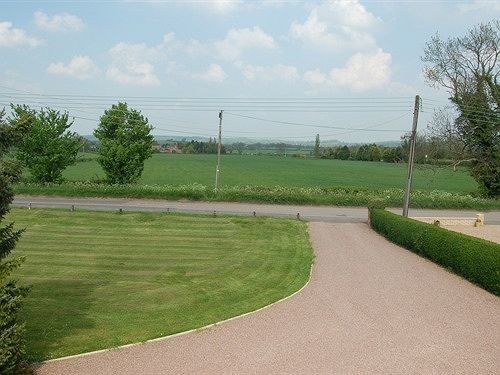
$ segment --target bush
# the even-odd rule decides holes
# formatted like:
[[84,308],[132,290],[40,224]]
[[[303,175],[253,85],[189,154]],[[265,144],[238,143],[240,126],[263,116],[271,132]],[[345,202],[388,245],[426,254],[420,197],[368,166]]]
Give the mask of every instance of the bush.
[[384,210],[374,208],[370,210],[370,223],[375,230],[393,242],[431,260],[477,284],[496,295],[500,295],[500,245],[492,242],[450,231],[436,226],[400,216]]

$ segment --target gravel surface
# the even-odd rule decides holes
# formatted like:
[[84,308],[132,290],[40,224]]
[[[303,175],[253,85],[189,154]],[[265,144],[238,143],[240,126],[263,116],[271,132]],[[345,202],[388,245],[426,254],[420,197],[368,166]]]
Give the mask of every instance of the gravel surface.
[[449,230],[458,232],[472,236],[488,240],[493,242],[500,243],[500,225],[484,225],[476,227],[470,226],[454,225],[456,226],[445,226],[443,227]]
[[390,243],[375,233],[365,224],[310,223],[310,232],[316,258],[310,282],[301,292],[286,300],[261,311],[232,320],[210,328],[152,342],[88,355],[47,362],[37,368],[36,374],[199,374],[342,373],[373,373],[496,374],[500,372],[498,350],[500,343],[500,299],[463,279],[410,252]]

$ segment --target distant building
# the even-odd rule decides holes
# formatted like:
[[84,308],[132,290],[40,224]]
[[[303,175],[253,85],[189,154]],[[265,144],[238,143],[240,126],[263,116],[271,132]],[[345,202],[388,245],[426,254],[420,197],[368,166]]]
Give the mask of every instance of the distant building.
[[[180,153],[182,152],[180,148],[179,149],[178,144],[171,144],[167,146],[167,148],[162,152],[170,153]],[[163,151],[159,151],[161,152]]]
[[152,149],[153,147],[153,151],[158,152],[165,152],[165,150],[162,145],[157,144],[153,144]]

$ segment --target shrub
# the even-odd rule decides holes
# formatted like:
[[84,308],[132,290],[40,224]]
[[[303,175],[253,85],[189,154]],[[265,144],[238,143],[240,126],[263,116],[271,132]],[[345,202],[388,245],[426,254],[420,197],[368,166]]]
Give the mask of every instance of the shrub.
[[370,210],[370,223],[375,230],[393,242],[406,248],[443,266],[477,284],[496,295],[500,295],[500,245],[492,242],[450,231],[436,226],[400,216],[384,210],[374,208]]

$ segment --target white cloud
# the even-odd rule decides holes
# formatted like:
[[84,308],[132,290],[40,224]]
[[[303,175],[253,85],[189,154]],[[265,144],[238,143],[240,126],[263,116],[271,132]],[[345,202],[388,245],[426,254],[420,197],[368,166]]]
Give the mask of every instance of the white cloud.
[[38,27],[45,30],[52,31],[79,31],[83,29],[84,25],[83,21],[77,16],[65,13],[49,16],[41,11],[36,11],[34,14],[35,22]]
[[116,82],[126,85],[149,86],[156,86],[160,85],[160,81],[154,73],[154,66],[148,63],[131,63],[123,68],[113,67],[109,68],[106,73],[107,78]]
[[224,40],[215,42],[215,48],[219,56],[224,59],[231,60],[238,60],[245,50],[254,48],[265,49],[271,49],[275,48],[275,42],[272,36],[267,34],[257,26],[252,28],[234,29],[229,30]]
[[207,82],[220,83],[224,81],[227,77],[227,74],[226,74],[221,66],[217,64],[211,64],[205,72],[197,74],[193,74],[192,76],[193,78],[202,80]]
[[136,62],[141,60],[150,61],[156,61],[163,57],[161,46],[149,47],[144,43],[133,44],[121,42],[111,48],[109,51],[113,59],[118,60],[129,62],[133,61]]
[[341,49],[347,48],[354,49],[373,49],[376,45],[375,39],[371,33],[381,21],[381,20],[368,11],[358,0],[329,0],[313,8],[304,23],[293,22],[290,28],[290,36],[295,39],[299,40],[308,45],[312,45],[320,48]]
[[136,44],[130,44],[121,42],[111,48],[109,52],[112,58],[111,66],[107,69],[106,76],[110,80],[127,85],[150,86],[155,86],[160,85],[160,81],[155,72],[155,68],[152,63],[158,61],[164,57],[161,46],[149,47],[144,43]]
[[0,22],[0,47],[12,47],[20,45],[27,45],[31,47],[35,47],[41,45],[43,41],[35,37],[29,36],[24,30],[11,27],[13,26],[11,22]]
[[196,5],[200,5],[208,7],[211,10],[217,13],[225,14],[233,11],[237,9],[237,7],[244,2],[240,0],[205,0],[201,2],[196,2]]
[[458,4],[458,8],[461,13],[465,13],[477,11],[486,10],[490,12],[495,10],[496,12],[500,11],[500,3],[495,0],[474,0],[474,1],[467,3]]
[[243,75],[247,80],[252,81],[270,81],[277,80],[292,81],[297,79],[300,77],[297,68],[293,66],[278,64],[271,66],[263,66],[247,64],[237,63],[236,66],[239,67]]
[[317,70],[309,71],[304,74],[304,80],[313,86],[318,87],[327,87],[346,88],[355,91],[364,91],[381,88],[389,84],[391,76],[391,55],[379,49],[374,53],[356,53],[349,59],[343,68],[333,68],[327,75]]
[[85,80],[94,77],[99,71],[96,65],[90,57],[86,56],[74,56],[68,64],[65,64],[61,62],[53,63],[50,64],[47,69],[47,73],[58,75],[64,75],[74,77],[80,80]]
[[313,86],[322,86],[326,84],[328,84],[328,78],[326,74],[325,74],[318,70],[320,69],[316,69],[312,71],[306,71],[304,74],[304,80]]

